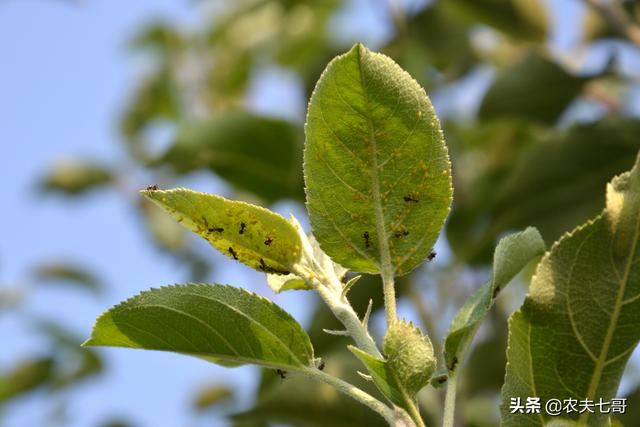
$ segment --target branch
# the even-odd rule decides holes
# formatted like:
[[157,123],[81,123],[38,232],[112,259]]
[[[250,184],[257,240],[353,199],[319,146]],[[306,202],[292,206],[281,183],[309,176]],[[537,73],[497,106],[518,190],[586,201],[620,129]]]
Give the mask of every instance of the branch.
[[640,47],[640,28],[632,20],[616,0],[605,2],[601,0],[583,0],[584,3],[599,13],[602,18],[618,33],[636,45]]

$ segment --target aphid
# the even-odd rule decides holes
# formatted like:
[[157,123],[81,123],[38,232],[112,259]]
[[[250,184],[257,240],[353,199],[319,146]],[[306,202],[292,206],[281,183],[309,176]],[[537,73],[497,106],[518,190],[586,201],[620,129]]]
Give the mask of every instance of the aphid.
[[276,370],[278,371],[276,371],[278,375],[279,375],[281,379],[285,379],[286,377],[287,372],[283,370],[279,369]]
[[150,185],[146,187],[146,190],[149,191],[157,191],[159,189],[158,185],[154,184],[155,185]]
[[264,240],[264,244],[268,246],[273,242],[273,238],[269,236]]
[[323,369],[324,371],[325,366],[325,362],[323,361],[322,360],[318,366],[318,369],[322,371]]
[[401,230],[403,231],[397,231],[393,233],[394,237],[398,238],[403,237],[409,235],[409,231],[405,230]]
[[408,195],[407,196],[403,196],[403,200],[406,202],[411,202],[416,203],[420,202],[418,201],[420,200],[415,197]]
[[237,254],[233,248],[231,247],[229,247],[228,250],[229,252],[232,256],[234,260],[238,260]]
[[243,234],[245,230],[246,226],[247,225],[243,222],[241,222],[239,232],[239,234]]
[[458,358],[454,356],[452,360],[451,366],[449,368],[450,371],[454,371],[455,368],[458,362]]
[[217,227],[213,228],[208,228],[208,232],[217,232],[222,233],[224,230],[225,229],[220,227]]
[[501,290],[500,286],[496,286],[496,287],[493,292],[492,298],[494,298],[495,299],[500,291]]
[[434,250],[430,250],[432,251],[428,254],[427,259],[428,261],[432,261],[435,257],[437,254]]
[[370,238],[368,230],[363,233],[363,237],[365,241],[365,247],[368,248],[370,247]]

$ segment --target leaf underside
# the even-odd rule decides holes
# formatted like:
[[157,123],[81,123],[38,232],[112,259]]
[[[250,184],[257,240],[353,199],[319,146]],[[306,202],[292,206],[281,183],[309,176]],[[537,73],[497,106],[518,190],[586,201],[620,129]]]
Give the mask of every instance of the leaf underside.
[[379,273],[382,259],[389,259],[396,276],[408,273],[424,260],[435,242],[450,208],[452,194],[450,165],[446,147],[434,109],[422,88],[390,58],[370,51],[357,43],[349,52],[334,59],[327,67],[318,82],[310,101],[305,128],[306,137],[304,164],[307,204],[313,231],[323,250],[335,261],[354,271]]
[[263,297],[245,290],[226,285],[210,284],[188,284],[164,287],[146,291],[112,308],[99,317],[89,339],[83,344],[90,346],[110,346],[167,351],[191,355],[226,365],[235,365],[249,363],[270,367],[290,369],[311,366],[313,359],[313,351],[308,335],[291,316],[275,304]]
[[[503,426],[542,426],[550,418],[544,414],[510,414],[508,405],[511,397],[539,396],[543,402],[549,399],[608,400],[615,396],[626,362],[640,339],[640,255],[638,249],[640,237],[640,156],[632,170],[617,177],[608,185],[606,207],[601,215],[562,237],[542,259],[530,286],[530,292],[521,309],[510,318],[507,374],[502,393],[503,405],[502,410]],[[609,415],[586,411],[581,414],[571,414],[570,418],[577,419],[581,425],[600,426],[608,425]]]
[[180,223],[205,239],[213,246],[228,257],[241,262],[257,270],[267,273],[288,274],[291,266],[297,262],[300,256],[300,239],[296,230],[285,218],[264,208],[239,201],[232,201],[216,195],[198,192],[182,188],[168,190],[148,190],[141,192],[147,197],[172,214]]

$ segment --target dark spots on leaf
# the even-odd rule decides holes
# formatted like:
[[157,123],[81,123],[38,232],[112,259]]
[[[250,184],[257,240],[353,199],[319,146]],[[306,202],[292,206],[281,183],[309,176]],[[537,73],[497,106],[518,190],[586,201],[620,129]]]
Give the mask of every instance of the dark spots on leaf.
[[500,291],[501,290],[500,286],[496,286],[496,287],[493,292],[492,298],[494,298],[495,299]]
[[419,201],[420,200],[416,197],[411,195],[406,195],[402,197],[405,202],[414,203],[418,203]]
[[365,247],[368,248],[371,246],[370,241],[370,236],[368,231],[365,231],[363,234],[364,241],[365,243]]
[[149,191],[157,191],[159,189],[158,185],[154,184],[155,185],[150,185],[146,187],[146,190]]
[[243,222],[241,222],[240,225],[239,234],[244,234],[245,228],[246,228],[246,224]]
[[273,241],[273,238],[269,236],[264,240],[264,244],[267,246],[270,246]]
[[401,230],[393,233],[393,236],[397,238],[399,238],[407,236],[410,234],[409,231],[405,230]]
[[431,261],[436,257],[437,253],[433,250],[431,250],[429,254],[427,256],[427,260],[430,261]]
[[452,360],[451,365],[448,367],[449,371],[454,371],[456,367],[458,362],[458,359],[455,355]]
[[233,248],[231,247],[229,247],[228,250],[229,252],[232,256],[234,260],[238,260],[237,254]]
[[276,371],[278,376],[280,376],[281,379],[285,379],[287,374],[287,371],[281,369],[277,369]]

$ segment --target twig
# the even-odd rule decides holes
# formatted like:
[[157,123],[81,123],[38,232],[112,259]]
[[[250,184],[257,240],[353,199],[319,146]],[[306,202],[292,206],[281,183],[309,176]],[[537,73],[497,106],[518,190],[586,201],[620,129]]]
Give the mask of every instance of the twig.
[[612,0],[608,2],[604,2],[601,0],[583,0],[583,2],[600,14],[603,19],[618,33],[636,45],[640,47],[640,28],[632,20],[616,0]]

